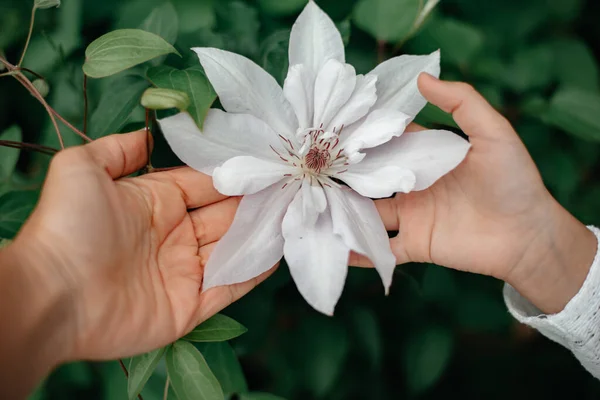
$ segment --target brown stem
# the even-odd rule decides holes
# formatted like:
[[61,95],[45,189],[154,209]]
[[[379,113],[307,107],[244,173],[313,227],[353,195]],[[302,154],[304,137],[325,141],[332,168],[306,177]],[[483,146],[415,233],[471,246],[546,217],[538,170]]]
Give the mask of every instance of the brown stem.
[[146,108],[145,111],[145,127],[147,143],[147,165],[145,169],[145,173],[150,173],[154,171],[154,169],[151,163],[151,158],[153,147],[153,137],[150,128],[150,109]]
[[[129,373],[127,369],[122,360],[123,359],[118,359],[119,364],[124,373],[126,378],[128,379],[129,377]],[[138,394],[138,398],[139,400],[143,400],[143,398],[141,394]]]
[[84,72],[83,82],[83,86],[84,106],[83,127],[83,134],[86,135],[88,126],[87,127],[88,115],[88,105],[87,84],[87,76]]
[[21,57],[17,66],[20,67],[23,61],[29,45],[31,38],[34,25],[35,18],[35,14],[37,9],[35,5],[34,5],[32,9],[30,24],[29,30],[27,38]]
[[378,63],[380,64],[385,61],[386,55],[386,42],[383,40],[378,40],[377,43],[377,53]]
[[170,382],[169,376],[167,376],[167,379],[165,385],[163,396],[163,400],[167,400],[168,399],[168,395]]
[[45,78],[41,75],[37,73],[30,69],[22,67],[17,67],[17,71],[18,70],[24,71],[30,73],[40,79],[45,80]]
[[19,142],[14,141],[0,140],[0,146],[13,148],[26,150],[35,151],[52,156],[60,150],[54,148],[41,145]]

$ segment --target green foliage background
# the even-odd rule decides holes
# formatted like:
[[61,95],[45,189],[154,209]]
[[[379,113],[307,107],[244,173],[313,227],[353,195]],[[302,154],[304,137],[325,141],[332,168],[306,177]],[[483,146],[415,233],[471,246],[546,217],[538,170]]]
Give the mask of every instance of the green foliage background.
[[[241,363],[246,382],[228,347],[200,347],[226,392],[263,391],[290,399],[538,399],[591,399],[600,397],[600,383],[588,375],[568,351],[512,321],[503,304],[500,282],[428,265],[399,266],[390,295],[385,298],[377,273],[353,268],[334,319],[318,315],[300,298],[285,266],[254,292],[224,312],[247,326],[249,331],[231,343]],[[442,78],[469,81],[515,125],[539,167],[546,184],[559,201],[586,224],[600,224],[600,102],[598,60],[600,53],[600,3],[594,0],[443,0],[420,30],[407,39],[420,0],[320,0],[319,5],[334,18],[347,41],[347,57],[360,73],[368,72],[380,58],[402,53],[423,54],[442,48]],[[150,22],[183,56],[170,55],[109,78],[89,81],[90,135],[95,138],[117,131],[128,131],[144,126],[144,111],[139,105],[140,94],[150,85],[146,69],[161,64],[198,73],[198,60],[189,50],[190,46],[214,46],[250,56],[281,81],[287,72],[286,49],[290,26],[306,0],[172,0],[175,13],[163,8],[165,0],[64,0],[61,8],[38,11],[33,40],[23,65],[45,76],[50,86],[49,103],[79,128],[83,120],[82,67],[86,46],[97,37],[118,28],[147,28]],[[11,238],[35,202],[50,157],[0,147],[0,237]],[[110,363],[79,363],[63,366],[50,376],[33,398],[40,399],[127,399],[127,384],[116,362]],[[0,139],[59,146],[47,115],[37,101],[13,79],[0,78]],[[9,60],[18,60],[27,33],[31,4],[23,0],[0,0],[0,46]],[[162,361],[144,391],[144,399],[160,399],[167,373]],[[158,135],[153,161],[155,167],[175,166],[178,162]],[[452,124],[451,118],[429,105],[417,120],[425,125]],[[81,140],[61,125],[67,145],[81,144]],[[240,395],[240,399],[270,399],[259,395]]]

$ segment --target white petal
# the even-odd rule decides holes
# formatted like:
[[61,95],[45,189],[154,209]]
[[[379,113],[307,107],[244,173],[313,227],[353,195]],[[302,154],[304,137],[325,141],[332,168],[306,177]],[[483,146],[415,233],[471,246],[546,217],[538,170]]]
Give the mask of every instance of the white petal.
[[340,237],[334,234],[330,212],[327,210],[321,214],[315,224],[311,228],[303,224],[303,194],[299,191],[295,198],[290,205],[284,218],[282,226],[283,236],[285,240],[284,253],[286,261],[289,266],[292,277],[301,294],[312,307],[325,314],[332,315],[336,304],[342,293],[348,267],[349,248],[345,245]]
[[287,76],[284,83],[284,94],[294,110],[299,124],[299,129],[306,129],[312,127],[314,98],[314,88],[315,76],[306,65],[299,64],[293,65],[289,68]]
[[397,110],[409,115],[413,119],[427,103],[419,91],[417,85],[417,78],[422,71],[438,77],[440,73],[440,53],[437,51],[429,55],[424,56],[404,55],[393,58],[380,64],[370,73],[378,76],[377,87],[377,100],[372,110],[384,108]]
[[290,105],[285,98],[282,89],[273,77],[252,61],[237,54],[213,48],[192,48],[198,54],[201,63],[225,110],[229,112],[251,114],[267,123],[278,133],[291,136],[297,130],[297,121]]
[[213,176],[213,182],[215,187],[220,193],[231,196],[254,194],[275,183],[290,177],[298,172],[297,168],[286,164],[271,162],[249,156],[239,156],[226,161],[222,166],[215,169]]
[[314,114],[313,127],[319,127],[322,123],[325,130],[333,118],[347,102],[351,96],[356,86],[356,75],[355,70],[351,65],[342,63],[336,60],[332,59],[327,61],[316,77],[314,92]]
[[325,211],[327,204],[326,197],[321,185],[316,182],[312,182],[307,179],[303,179],[301,190],[302,194],[302,204],[303,222],[305,226],[310,227],[314,226],[319,216],[319,214]]
[[385,228],[373,201],[358,194],[349,189],[340,189],[332,187],[326,187],[325,189],[330,207],[333,223],[333,231],[342,237],[345,244],[353,251],[369,258],[380,275],[384,285],[386,294],[388,293],[396,263]]
[[347,154],[350,155],[362,149],[375,147],[387,142],[394,137],[402,135],[411,119],[410,116],[398,111],[389,109],[380,109],[372,111],[360,125],[356,124],[347,130],[342,132],[342,146]]
[[415,174],[408,169],[395,166],[386,166],[376,169],[361,168],[362,162],[349,167],[347,171],[336,176],[338,178],[342,180],[363,196],[373,198],[383,198],[391,196],[397,192],[407,193],[413,190],[416,180]]
[[289,46],[289,61],[290,65],[303,64],[310,68],[314,73],[318,72],[328,60],[334,59],[342,63],[345,63],[345,54],[343,42],[341,35],[331,18],[318,7],[313,1],[310,0],[294,24],[291,32]]
[[350,98],[334,117],[327,128],[329,131],[335,127],[339,132],[339,128],[343,125],[348,126],[359,120],[368,113],[369,109],[373,106],[377,99],[376,88],[377,77],[373,75],[358,75],[356,78],[356,86]]
[[440,130],[430,130],[417,132],[406,132],[401,137],[392,139],[388,144],[364,151],[367,155],[357,166],[366,169],[374,169],[382,165],[392,165],[411,170],[416,177],[415,191],[423,190],[429,187],[439,179],[459,165],[466,156],[470,147],[470,143],[452,132]]
[[265,272],[275,265],[282,258],[284,241],[281,231],[281,225],[286,211],[291,201],[299,188],[299,183],[295,182],[284,189],[278,183],[256,194],[244,196],[240,204],[232,224],[228,231],[216,245],[209,259],[204,272],[203,291],[216,286],[228,285],[247,281]]
[[210,109],[206,118],[202,133],[188,113],[181,113],[171,117],[160,120],[159,123],[169,145],[178,157],[189,166],[201,172],[212,175],[214,168],[219,166],[227,160],[236,156],[249,155],[268,160],[279,160],[277,154],[272,150],[271,146],[282,154],[286,154],[281,145],[281,140],[273,130],[264,122],[248,114],[231,114],[215,109]]

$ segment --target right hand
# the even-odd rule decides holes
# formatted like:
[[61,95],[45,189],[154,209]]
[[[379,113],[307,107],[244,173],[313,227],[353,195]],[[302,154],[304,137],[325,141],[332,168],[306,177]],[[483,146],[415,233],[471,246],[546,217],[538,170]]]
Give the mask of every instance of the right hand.
[[[452,114],[456,122],[469,137],[472,148],[463,163],[427,190],[397,195],[393,198],[375,201],[387,230],[399,230],[398,236],[390,240],[399,265],[409,262],[429,262],[460,270],[493,276],[508,282],[545,313],[558,313],[579,290],[592,263],[597,246],[595,236],[556,202],[547,190],[535,165],[519,137],[508,121],[468,84],[457,82],[445,82],[423,73],[419,78],[419,89],[426,99],[443,110]],[[371,264],[364,257],[353,255],[351,265],[367,266]],[[412,130],[422,130],[417,125]]]

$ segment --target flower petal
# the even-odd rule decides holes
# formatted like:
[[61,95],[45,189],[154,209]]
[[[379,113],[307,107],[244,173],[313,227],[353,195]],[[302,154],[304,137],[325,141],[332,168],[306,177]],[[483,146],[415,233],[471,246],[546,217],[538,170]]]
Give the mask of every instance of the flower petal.
[[192,48],[198,54],[201,63],[222,104],[226,111],[236,113],[246,113],[251,114],[267,123],[278,133],[292,136],[297,128],[297,121],[290,105],[284,97],[282,89],[273,77],[252,61],[237,54],[213,48]]
[[313,109],[314,103],[314,88],[315,76],[306,65],[299,64],[293,65],[289,68],[287,76],[284,83],[284,94],[294,110],[299,124],[299,128],[303,130],[312,127],[313,117],[314,113]]
[[286,261],[289,266],[292,277],[301,294],[312,307],[321,312],[328,315],[333,315],[334,308],[342,293],[348,267],[349,249],[342,241],[340,237],[334,234],[330,212],[327,210],[320,214],[315,224],[311,227],[306,226],[303,221],[303,192],[298,192],[288,209],[282,224],[283,236],[285,240],[284,253]]
[[375,198],[383,198],[391,196],[397,192],[407,193],[413,190],[416,180],[415,174],[408,169],[395,166],[385,166],[375,169],[361,168],[362,162],[349,167],[347,171],[335,176],[345,182],[357,192],[366,197]]
[[302,198],[302,204],[303,222],[305,226],[310,227],[314,226],[319,216],[319,214],[325,211],[327,204],[325,193],[321,185],[315,182],[315,184],[307,179],[304,179],[301,186]]
[[343,42],[341,35],[331,18],[318,7],[314,1],[310,0],[294,24],[291,32],[289,46],[289,61],[290,65],[303,64],[310,68],[313,74],[316,74],[328,60],[334,59],[342,63],[345,63],[345,54]]
[[271,148],[275,149],[281,154],[285,154],[280,138],[266,123],[248,114],[231,114],[215,109],[210,109],[204,123],[203,132],[200,131],[194,121],[188,113],[182,113],[160,120],[159,123],[168,143],[177,156],[185,163],[191,167],[201,172],[212,175],[214,168],[219,166],[229,159],[237,156],[248,155],[267,160],[279,160],[278,156]]
[[338,129],[343,125],[348,126],[365,116],[377,100],[376,87],[377,77],[373,75],[358,75],[356,78],[356,86],[351,96],[344,106],[341,107],[341,108],[330,123],[328,130],[334,127]]
[[406,132],[401,137],[393,139],[385,145],[365,151],[366,157],[356,166],[362,169],[374,169],[384,165],[392,165],[411,170],[416,175],[416,184],[413,190],[417,191],[427,189],[439,179],[459,165],[467,155],[470,145],[468,141],[450,131],[436,130],[428,130],[416,132]]
[[215,168],[213,176],[213,182],[215,187],[220,193],[231,196],[254,194],[277,182],[290,177],[297,172],[297,168],[286,164],[272,162],[249,156],[240,156],[227,160],[221,167]]
[[204,273],[203,290],[218,286],[227,285],[244,282],[256,277],[273,267],[282,258],[284,241],[281,230],[282,221],[288,207],[299,188],[299,183],[295,182],[284,189],[278,184],[273,185],[258,193],[243,197],[233,222],[228,231],[216,245],[205,267]]
[[379,109],[371,112],[361,124],[357,124],[342,132],[342,146],[346,154],[350,155],[362,149],[375,147],[387,142],[396,136],[400,136],[404,131],[411,119],[410,116],[398,111],[389,109]]
[[334,59],[327,61],[316,77],[314,95],[314,114],[313,127],[318,127],[322,124],[326,131],[331,121],[350,98],[356,86],[356,76],[355,69],[351,65],[342,63]]
[[422,71],[438,77],[440,73],[440,53],[438,51],[425,56],[404,55],[392,58],[378,65],[370,74],[378,76],[377,87],[377,100],[372,110],[385,108],[397,110],[409,115],[413,119],[420,111],[425,106],[427,102],[420,93],[417,86],[417,78]]
[[384,285],[386,294],[388,293],[396,263],[385,228],[373,201],[358,194],[349,189],[341,189],[333,187],[326,187],[325,189],[331,212],[333,224],[333,232],[341,236],[345,244],[353,251],[369,258],[380,275]]

